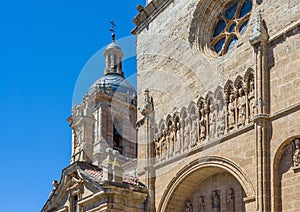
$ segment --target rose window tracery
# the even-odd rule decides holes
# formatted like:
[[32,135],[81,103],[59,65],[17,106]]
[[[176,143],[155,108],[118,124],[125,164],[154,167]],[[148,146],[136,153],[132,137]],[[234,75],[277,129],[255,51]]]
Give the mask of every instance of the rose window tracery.
[[236,1],[229,4],[225,8],[219,15],[214,28],[211,39],[211,49],[219,56],[226,54],[236,43],[241,36],[245,31],[248,23],[252,7],[252,0],[242,0],[240,1]]

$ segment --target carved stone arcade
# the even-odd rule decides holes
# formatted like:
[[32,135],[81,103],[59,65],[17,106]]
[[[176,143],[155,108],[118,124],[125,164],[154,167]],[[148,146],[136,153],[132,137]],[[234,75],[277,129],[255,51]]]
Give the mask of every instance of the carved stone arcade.
[[228,80],[224,87],[218,87],[215,92],[208,92],[205,98],[200,97],[196,104],[194,101],[190,102],[188,108],[183,107],[180,112],[176,111],[171,115],[167,116],[166,120],[162,120],[154,126],[154,134],[153,138],[155,157],[156,162],[171,158],[213,139],[219,138],[252,122],[256,113],[254,72],[250,67],[243,78],[239,76],[236,78],[235,82]]

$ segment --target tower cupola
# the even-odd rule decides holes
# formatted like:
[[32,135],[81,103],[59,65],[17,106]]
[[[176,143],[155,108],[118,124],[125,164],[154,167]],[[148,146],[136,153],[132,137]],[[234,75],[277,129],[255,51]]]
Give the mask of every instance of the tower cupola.
[[104,74],[105,75],[113,73],[114,74],[118,74],[124,77],[124,73],[122,67],[122,62],[124,55],[123,51],[122,50],[118,44],[116,44],[115,39],[116,36],[115,33],[114,27],[116,26],[112,20],[111,25],[112,23],[112,29],[110,30],[112,33],[112,42],[109,44],[104,52],[104,55],[106,59],[106,65],[105,69]]

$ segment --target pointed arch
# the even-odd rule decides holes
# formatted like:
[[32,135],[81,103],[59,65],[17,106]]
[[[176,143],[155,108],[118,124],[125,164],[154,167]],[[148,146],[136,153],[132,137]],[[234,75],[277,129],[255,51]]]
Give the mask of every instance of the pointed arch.
[[193,101],[191,101],[188,107],[188,112],[191,114],[195,114],[196,116],[197,112],[196,113],[197,110],[197,106],[195,102]]
[[166,128],[166,124],[164,120],[162,118],[159,122],[158,127],[161,132],[164,132],[162,131]]
[[224,105],[224,94],[223,90],[225,90],[220,86],[219,85],[215,91],[214,95],[217,102],[217,104],[222,105]]
[[169,114],[168,113],[166,120],[166,124],[168,129],[170,126],[172,126],[173,122],[173,119],[171,115]]
[[187,114],[187,110],[186,107],[182,107],[181,112],[180,110],[180,115],[181,119],[182,119],[186,118]]
[[205,100],[202,96],[198,98],[197,103],[197,107],[200,108],[198,107],[203,107],[203,106],[205,102]]
[[175,112],[173,115],[173,122],[176,123],[180,122],[180,113],[179,112]]
[[255,73],[253,69],[251,68],[249,68],[245,74],[244,77],[244,81],[246,85],[245,85],[248,91],[249,90],[250,90],[251,85],[252,83],[254,88],[255,77]]
[[247,84],[249,81],[254,81],[254,75],[255,77],[254,73],[255,73],[253,69],[252,68],[248,68],[244,76],[244,80]]
[[210,91],[209,91],[206,96],[206,98],[205,98],[207,103],[210,104],[214,104],[215,100],[214,94]]
[[234,85],[237,91],[238,90],[241,88],[244,88],[244,82],[242,77],[238,75],[235,80]]

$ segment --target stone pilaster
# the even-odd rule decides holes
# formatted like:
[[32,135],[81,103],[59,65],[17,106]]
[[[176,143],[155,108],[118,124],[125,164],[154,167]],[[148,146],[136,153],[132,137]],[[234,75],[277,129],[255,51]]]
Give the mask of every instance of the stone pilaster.
[[256,134],[256,138],[257,178],[257,211],[265,212],[266,211],[270,211],[270,174],[269,151],[269,146],[268,127],[270,123],[269,118],[269,101],[270,101],[268,93],[269,85],[269,75],[267,65],[267,44],[268,36],[266,27],[261,15],[260,9],[255,14],[253,25],[253,27],[251,31],[249,40],[254,49],[256,69],[255,89],[256,93],[255,94],[257,115],[254,118]]

